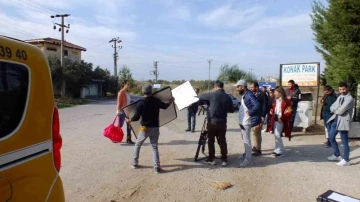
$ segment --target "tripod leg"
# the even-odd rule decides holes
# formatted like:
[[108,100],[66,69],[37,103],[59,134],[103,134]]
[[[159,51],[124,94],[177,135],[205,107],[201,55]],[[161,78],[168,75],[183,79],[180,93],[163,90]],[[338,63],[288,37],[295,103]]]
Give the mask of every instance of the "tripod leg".
[[198,158],[200,150],[200,148],[202,149],[202,153],[204,153],[206,142],[207,137],[206,124],[206,119],[205,119],[203,124],[199,139],[198,144],[198,145],[195,156],[194,161],[198,161],[199,160]]
[[204,132],[202,132],[199,139],[198,144],[197,150],[195,155],[195,159],[193,160],[197,161],[198,159],[199,154],[200,150],[200,148],[204,148],[204,146],[206,142],[206,140],[204,136],[207,136],[202,133]]

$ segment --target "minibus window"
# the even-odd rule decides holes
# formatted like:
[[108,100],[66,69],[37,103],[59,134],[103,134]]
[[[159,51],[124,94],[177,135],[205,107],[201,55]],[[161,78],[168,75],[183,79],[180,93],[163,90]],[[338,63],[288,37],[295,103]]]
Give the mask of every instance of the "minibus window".
[[29,81],[29,73],[28,69],[24,66],[17,64],[9,63],[0,61],[0,139],[10,134],[16,130],[21,121],[24,114],[28,91]]

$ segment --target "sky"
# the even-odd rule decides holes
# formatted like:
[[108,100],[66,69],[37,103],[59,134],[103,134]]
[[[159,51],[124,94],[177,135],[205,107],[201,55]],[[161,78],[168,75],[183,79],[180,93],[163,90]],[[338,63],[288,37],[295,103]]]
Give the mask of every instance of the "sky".
[[[49,15],[62,14],[71,14],[66,18],[65,23],[70,25],[69,33],[65,34],[65,40],[88,49],[82,53],[82,59],[113,73],[114,65],[113,56],[114,50],[109,42],[112,38],[120,38],[122,47],[119,51],[118,67],[125,65],[131,69],[134,79],[139,80],[155,79],[150,73],[153,69],[153,62],[158,61],[159,79],[170,80],[203,80],[208,79],[209,71],[208,59],[212,59],[210,71],[211,79],[216,79],[222,64],[238,65],[243,70],[254,73],[259,77],[278,76],[279,64],[293,63],[320,62],[322,70],[325,62],[319,53],[315,51],[314,35],[310,27],[311,23],[312,0],[138,0],[0,0],[0,34],[24,40],[29,39],[51,37],[61,39],[61,32],[53,29],[54,23],[60,23],[60,18],[52,19]],[[325,0],[319,0],[325,4]]]

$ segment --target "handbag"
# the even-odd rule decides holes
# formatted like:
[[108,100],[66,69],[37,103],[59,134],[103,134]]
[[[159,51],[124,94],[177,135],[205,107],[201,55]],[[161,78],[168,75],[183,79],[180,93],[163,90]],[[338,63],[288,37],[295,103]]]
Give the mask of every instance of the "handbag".
[[116,116],[112,124],[108,125],[103,131],[103,135],[111,140],[112,142],[117,143],[121,142],[123,140],[124,134],[120,126],[115,126],[115,121],[117,120],[118,116]]

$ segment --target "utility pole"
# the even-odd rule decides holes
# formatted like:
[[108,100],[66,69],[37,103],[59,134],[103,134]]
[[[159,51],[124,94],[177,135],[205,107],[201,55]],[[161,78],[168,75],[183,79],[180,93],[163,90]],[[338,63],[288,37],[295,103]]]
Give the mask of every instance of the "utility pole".
[[118,54],[117,48],[122,49],[122,46],[117,46],[117,43],[121,43],[123,41],[119,40],[119,37],[115,38],[113,38],[108,42],[111,43],[113,42],[112,48],[114,48],[114,52],[113,56],[114,62],[114,75],[116,79],[115,88],[117,92],[118,90],[119,82],[119,78],[117,70],[117,66]]
[[208,60],[209,68],[209,72],[208,85],[208,91],[210,91],[210,72],[212,59],[208,59],[207,62]]
[[[67,25],[67,27],[64,23],[64,18],[70,16],[70,14],[56,14],[58,15],[53,15],[49,17],[54,18],[60,17],[61,19],[61,24],[55,23],[54,27],[52,28],[56,29],[56,25],[60,26],[59,31],[60,33],[61,31],[61,50],[60,48],[61,54],[60,52],[61,57],[60,58],[62,70],[63,70],[64,50],[64,29],[67,28],[66,33],[68,33],[70,28],[70,24]],[[66,92],[65,93],[66,85],[64,77],[62,81],[61,92],[61,97],[64,97]]]
[[150,75],[155,75],[155,83],[157,83],[157,79],[159,74],[158,71],[158,64],[159,62],[158,61],[154,61],[154,65],[153,63],[154,67],[154,70],[152,71],[150,71]]
[[111,43],[113,42],[114,44],[113,43],[112,48],[114,48],[114,56],[113,54],[114,62],[114,76],[118,77],[117,68],[118,53],[117,48],[122,49],[122,46],[117,46],[117,43],[121,43],[123,41],[119,40],[119,37],[115,38],[113,38],[108,42]]

